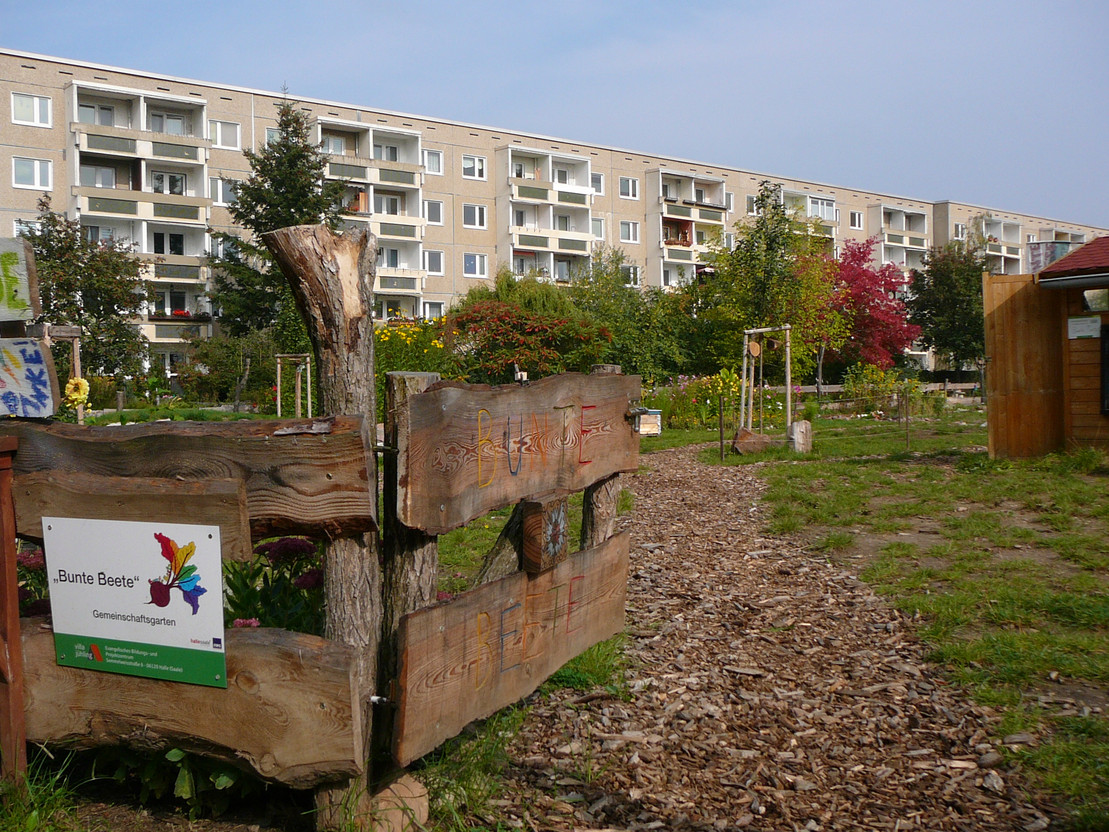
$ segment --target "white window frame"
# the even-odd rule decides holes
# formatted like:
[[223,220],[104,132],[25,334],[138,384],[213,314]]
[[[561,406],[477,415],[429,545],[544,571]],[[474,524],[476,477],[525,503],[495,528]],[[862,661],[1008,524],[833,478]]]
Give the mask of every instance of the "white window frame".
[[[591,217],[591,231],[595,239],[605,240],[605,221],[603,217]],[[598,235],[598,228],[600,232]]]
[[[423,207],[424,209],[423,214],[427,224],[440,226],[444,225],[444,202],[441,200],[423,200]],[[431,217],[431,206],[437,206],[437,213],[438,219],[434,220]]]
[[[374,213],[390,216],[402,216],[405,206],[402,205],[402,197],[395,193],[388,193],[380,194],[374,193]],[[388,210],[391,208],[395,208],[395,210]]]
[[267,146],[278,140],[280,136],[280,127],[266,127],[264,133],[264,146]]
[[[463,277],[480,279],[488,277],[488,256],[484,254],[469,252],[463,253]],[[468,258],[473,258],[474,271],[468,271]]]
[[[605,174],[597,172],[591,172],[591,186],[595,195],[603,196],[605,192]],[[600,187],[597,187],[598,183]]]
[[228,180],[221,177],[209,177],[209,197],[213,202],[214,205],[220,205],[225,206],[233,204],[235,200],[235,188],[238,183],[236,180]]
[[[115,167],[105,165],[89,164],[79,164],[78,181],[81,187],[91,187],[109,189],[116,188],[117,172]],[[93,181],[90,185],[84,182],[84,173],[88,170],[93,170]],[[106,172],[110,172],[110,184],[101,184],[102,180],[102,174]]]
[[395,247],[383,247],[379,249],[378,264],[380,268],[398,269],[402,268],[401,263],[402,259],[400,249]]
[[863,211],[849,211],[849,224],[851,229],[856,230],[862,230],[864,227]]
[[619,230],[620,238],[620,242],[631,243],[638,243],[640,238],[639,235],[639,223],[636,221],[620,221]]
[[[80,123],[97,125],[102,126],[115,126],[115,118],[114,116],[115,106],[97,102],[98,103],[90,103],[78,104],[78,122]],[[84,121],[81,117],[81,110],[90,108],[93,112],[93,121]],[[101,120],[101,116],[106,110],[111,116],[111,122],[106,124]]]
[[[211,119],[209,123],[209,137],[214,148],[237,150],[241,149],[241,123]],[[229,138],[227,133],[233,133]],[[228,141],[230,137],[234,141]]]
[[[462,154],[462,178],[483,181],[487,179],[486,157],[469,154]],[[471,160],[471,166],[474,172],[473,174],[466,174],[467,160]]]
[[19,238],[25,230],[29,232],[41,230],[41,222],[35,220],[15,219],[13,223],[13,236]]
[[757,195],[748,194],[745,198],[746,212],[747,216],[754,216],[758,214],[757,203]]
[[810,218],[821,219],[827,221],[834,221],[836,208],[834,199],[821,196],[809,196],[808,215]]
[[[425,271],[430,275],[441,275],[445,274],[444,267],[444,252],[441,250],[423,249],[423,263]],[[432,267],[432,259],[437,259],[433,256],[437,256],[438,262],[438,269]]]
[[[12,161],[12,184],[13,188],[42,191],[52,191],[52,161],[27,157],[13,156]],[[32,184],[25,184],[16,182],[16,169],[19,162],[29,162],[33,164],[34,175]]]
[[[474,229],[487,229],[487,217],[486,206],[481,204],[467,203],[463,203],[463,227]],[[472,221],[468,221],[467,214],[472,212],[473,216]]]
[[570,169],[565,167],[556,166],[554,170],[554,180],[555,184],[566,185],[572,185],[574,184]]
[[953,239],[958,240],[965,240],[967,235],[967,224],[955,222],[953,230]]
[[[52,99],[48,96],[44,96],[12,91],[11,96],[11,119],[13,124],[46,128],[52,128]],[[16,119],[16,97],[28,98],[32,100],[33,115],[31,120]]]
[[619,195],[621,199],[639,200],[639,178],[622,176],[619,179]]
[[725,194],[725,208],[727,212],[732,212],[734,205],[734,193],[726,191]]
[[641,284],[641,269],[639,265],[635,264],[625,264],[620,266],[620,270],[624,276],[624,285],[630,287],[639,287]]
[[[150,175],[150,186],[152,192],[167,195],[188,196],[188,174],[176,171],[151,170]],[[171,177],[181,177],[181,194],[175,194],[169,187]],[[163,187],[167,188],[166,190],[156,190],[155,177],[159,175],[163,176]]]
[[346,137],[339,135],[321,135],[321,139],[320,148],[322,153],[330,155],[344,156],[346,151]]
[[566,214],[559,214],[555,216],[555,230],[563,232],[572,232],[575,228],[572,223],[572,219],[570,215]]
[[[444,302],[440,301],[422,301],[422,317],[426,320],[436,320],[444,316]],[[429,314],[432,308],[436,308],[437,314]]]
[[[422,153],[423,157],[423,164],[426,173],[433,175],[444,175],[443,166],[443,152],[438,150],[423,149]],[[433,170],[428,161],[433,158],[437,159],[437,169]]]
[[396,145],[381,143],[375,143],[373,146],[373,158],[378,161],[383,161],[393,163],[399,163],[401,154],[400,146]]
[[[164,135],[189,136],[189,120],[187,114],[168,111],[151,111],[149,115],[151,132],[156,132]],[[165,129],[160,130],[154,127],[154,119],[162,119],[162,124],[163,128],[167,127],[171,120],[180,119],[181,125],[181,133],[175,133]]]

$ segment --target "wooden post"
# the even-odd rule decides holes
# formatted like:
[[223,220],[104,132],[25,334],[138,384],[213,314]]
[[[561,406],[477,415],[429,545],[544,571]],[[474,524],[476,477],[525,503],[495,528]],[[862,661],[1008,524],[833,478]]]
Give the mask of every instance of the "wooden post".
[[16,780],[27,770],[25,727],[22,652],[18,599],[18,583],[16,559],[16,525],[12,491],[12,459],[19,442],[13,437],[1,437],[0,442],[0,675],[4,684],[0,687],[0,776],[6,779]]
[[302,365],[298,364],[295,370],[295,399],[294,414],[297,419],[302,418],[302,406],[301,402],[302,392],[302,374],[303,369]]
[[[80,338],[75,336],[72,340],[72,366],[73,378],[82,379],[82,374],[80,350]],[[76,406],[77,424],[84,424],[84,404]]]
[[[288,281],[315,350],[324,414],[364,414],[364,447],[372,449],[376,443],[372,308],[376,243],[367,231],[338,236],[325,226],[294,226],[261,235]],[[380,545],[376,532],[362,536],[332,539],[325,552],[326,637],[354,646],[357,654],[357,674],[365,748],[372,748],[373,712],[371,698],[375,693],[382,618],[381,576],[378,556]],[[345,783],[322,787],[316,791],[317,826],[336,829],[356,817],[370,823],[366,774]],[[376,456],[371,452],[367,461],[369,476],[367,488],[376,489]]]
[[[396,452],[399,434],[408,427],[403,422],[408,418],[407,401],[441,379],[438,373],[390,372],[387,376],[384,433],[386,451],[383,459],[384,479],[382,530],[383,534],[383,629],[378,671],[378,689],[385,691],[397,675],[397,632],[403,615],[434,603],[438,585],[438,554],[437,537],[404,525],[397,519],[398,479],[408,475],[407,470],[401,470],[407,460]],[[382,714],[382,730],[375,732],[375,746],[371,753],[376,775],[384,776],[395,767],[391,756],[393,710]]]
[[[592,484],[586,488],[583,495],[583,507],[580,543],[582,550],[599,544],[614,534],[616,521],[618,498],[621,489],[619,473]],[[595,374],[622,374],[620,365],[594,365],[591,371]]]

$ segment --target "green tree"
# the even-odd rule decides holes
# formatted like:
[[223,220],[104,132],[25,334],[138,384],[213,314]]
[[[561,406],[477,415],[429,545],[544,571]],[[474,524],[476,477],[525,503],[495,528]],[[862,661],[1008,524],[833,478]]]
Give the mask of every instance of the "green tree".
[[736,225],[737,243],[733,250],[716,249],[709,268],[690,287],[691,301],[698,320],[706,356],[716,367],[700,367],[706,372],[721,367],[733,369],[741,364],[744,329],[790,324],[794,372],[810,369],[819,346],[831,347],[842,341],[847,324],[836,310],[837,295],[833,269],[825,253],[825,240],[786,208],[782,200],[780,186],[764,180],[755,201],[756,215],[744,224]]
[[231,402],[239,385],[245,377],[245,383],[239,393],[239,400],[267,410],[273,406],[273,389],[276,383],[276,347],[270,330],[261,330],[238,336],[221,336],[208,339],[197,339],[193,342],[187,362],[178,369],[178,381],[188,399],[199,402]]
[[973,363],[980,364],[984,356],[984,323],[982,289],[982,276],[987,267],[984,255],[979,247],[954,241],[941,248],[934,248],[926,255],[924,270],[912,272],[911,295],[907,302],[911,322],[921,327],[920,340],[958,369]]
[[[142,263],[132,255],[132,246],[113,240],[93,243],[82,234],[80,223],[53,211],[49,197],[45,195],[39,200],[37,226],[22,231],[34,249],[42,308],[41,322],[80,326],[82,369],[85,374],[125,376],[143,374],[148,360],[148,343],[136,324],[146,302],[152,300],[151,287],[142,277]],[[64,343],[54,347],[60,374],[69,366],[70,348]]]
[[259,241],[261,233],[295,225],[324,223],[336,230],[339,225],[344,184],[325,180],[327,157],[310,139],[309,116],[285,99],[278,108],[277,135],[259,151],[243,150],[251,171],[249,178],[234,184],[235,200],[228,209],[236,224],[250,233],[248,237],[212,230],[219,254],[212,259],[215,269],[213,298],[220,309],[220,322],[225,331],[234,336],[277,325],[277,345],[284,351],[310,352],[308,340],[286,279],[267,250]]
[[577,308],[610,333],[612,338],[600,356],[600,362],[620,365],[626,374],[638,374],[653,382],[674,375],[682,369],[685,355],[683,336],[688,330],[684,323],[689,316],[685,296],[655,288],[640,290],[627,285],[622,267],[625,261],[625,254],[619,248],[604,246],[593,253],[590,265],[573,275],[569,296]]

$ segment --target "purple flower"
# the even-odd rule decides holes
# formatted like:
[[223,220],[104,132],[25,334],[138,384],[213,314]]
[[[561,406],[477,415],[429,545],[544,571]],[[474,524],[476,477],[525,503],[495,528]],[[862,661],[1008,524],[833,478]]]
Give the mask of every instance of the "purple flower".
[[17,557],[17,564],[30,571],[41,571],[45,569],[45,561],[43,549],[37,548],[33,548],[18,552]]
[[255,628],[260,627],[260,621],[256,618],[243,619],[235,619],[232,624],[233,628],[245,628],[250,627]]
[[321,569],[317,568],[311,568],[292,581],[295,587],[302,590],[313,589],[322,585],[323,579],[323,573]]
[[314,556],[316,552],[316,544],[309,540],[301,537],[283,537],[262,543],[255,547],[255,553],[265,557],[274,565],[292,562],[304,557]]
[[454,597],[452,593],[445,591],[438,591],[436,595],[436,601],[439,602],[449,601]]

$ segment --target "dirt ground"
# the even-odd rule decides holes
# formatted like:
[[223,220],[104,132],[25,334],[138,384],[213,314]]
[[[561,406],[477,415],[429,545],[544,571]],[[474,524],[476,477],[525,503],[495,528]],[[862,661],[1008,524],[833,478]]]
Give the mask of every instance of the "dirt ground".
[[[567,691],[532,698],[530,714],[514,743],[503,799],[496,801],[487,824],[535,830],[959,830],[1045,830],[1051,814],[1031,801],[1018,777],[1002,765],[994,712],[965,701],[925,659],[912,625],[858,581],[851,562],[838,565],[806,549],[803,540],[760,536],[760,483],[751,468],[710,468],[697,462],[695,448],[680,448],[643,457],[647,471],[624,479],[636,496],[635,511],[622,521],[632,534],[628,605],[629,699]],[[228,818],[197,823],[108,803],[87,803],[81,814],[90,829],[231,832],[294,828],[287,816]],[[1010,744],[1035,743],[1035,736],[1006,737]]]

